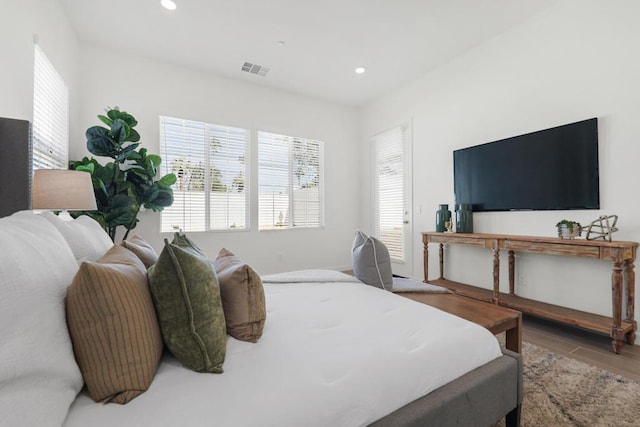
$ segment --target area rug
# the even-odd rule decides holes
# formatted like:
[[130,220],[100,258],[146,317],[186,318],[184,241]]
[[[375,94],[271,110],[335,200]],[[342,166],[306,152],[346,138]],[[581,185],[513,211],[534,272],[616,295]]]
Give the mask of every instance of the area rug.
[[530,343],[523,342],[524,377],[524,396],[522,410],[522,427],[556,426],[640,426],[640,383],[622,377],[598,368],[564,356],[558,355]]

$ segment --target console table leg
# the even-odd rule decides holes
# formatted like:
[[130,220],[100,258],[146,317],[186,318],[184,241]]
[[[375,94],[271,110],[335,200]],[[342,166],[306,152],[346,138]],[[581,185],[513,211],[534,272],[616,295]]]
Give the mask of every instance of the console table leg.
[[496,243],[493,252],[494,252],[493,257],[493,301],[495,304],[499,304],[499,250]]
[[622,273],[622,262],[616,261],[613,264],[612,279],[612,300],[613,322],[611,331],[611,335],[613,339],[612,344],[613,348],[616,353],[619,353],[623,345],[622,340],[624,338],[621,334],[622,310],[622,284],[623,280]]
[[627,260],[625,263],[625,271],[624,278],[625,276],[626,299],[626,320],[633,323],[634,327],[633,331],[628,332],[626,336],[627,343],[633,345],[635,342],[635,337],[636,323],[634,317],[635,293],[635,277],[634,264],[633,260]]
[[423,258],[424,278],[424,282],[427,283],[428,281],[428,243],[425,242],[423,245]]
[[439,247],[439,274],[440,274],[439,278],[442,279],[444,278],[444,244],[440,242]]
[[509,294],[514,296],[515,290],[515,254],[513,250],[509,250],[508,253],[509,280]]

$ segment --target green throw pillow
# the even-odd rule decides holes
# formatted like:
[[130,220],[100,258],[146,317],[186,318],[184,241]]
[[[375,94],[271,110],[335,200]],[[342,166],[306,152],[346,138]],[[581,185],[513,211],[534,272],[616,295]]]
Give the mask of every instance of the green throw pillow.
[[209,260],[189,249],[170,243],[165,238],[165,246],[157,261],[148,271],[149,285],[158,316],[160,327],[165,344],[177,359],[186,367],[197,372],[205,372],[222,373],[226,350],[226,327],[217,276]]
[[196,255],[198,255],[204,258],[207,258],[206,254],[184,233],[176,232],[174,234],[174,238],[172,242],[173,245],[176,245]]

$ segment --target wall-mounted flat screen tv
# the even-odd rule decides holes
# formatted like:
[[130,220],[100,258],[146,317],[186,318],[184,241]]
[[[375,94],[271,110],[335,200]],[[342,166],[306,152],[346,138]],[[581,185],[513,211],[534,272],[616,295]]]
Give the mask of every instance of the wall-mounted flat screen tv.
[[454,189],[457,204],[471,204],[474,211],[545,210],[600,209],[599,186],[598,143],[597,117],[582,121],[454,151]]

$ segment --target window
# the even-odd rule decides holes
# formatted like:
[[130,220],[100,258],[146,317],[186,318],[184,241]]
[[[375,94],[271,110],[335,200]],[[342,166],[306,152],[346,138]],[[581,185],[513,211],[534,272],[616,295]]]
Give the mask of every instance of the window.
[[323,223],[322,184],[321,176],[322,171],[323,142],[263,132],[258,132],[259,188],[259,229],[263,230],[305,227],[321,227]]
[[375,235],[387,246],[392,260],[404,262],[405,258],[405,226],[408,222],[408,209],[406,205],[406,199],[407,189],[405,183],[406,168],[405,149],[406,130],[400,126],[373,136],[375,183]]
[[249,130],[160,116],[160,140],[163,173],[174,173],[178,181],[172,186],[174,193],[174,202],[172,206],[164,209],[161,214],[161,232],[184,231],[235,230],[247,228],[248,197],[247,178],[247,156],[249,136]]
[[69,114],[69,91],[64,81],[55,69],[39,46],[35,44],[34,69],[34,93],[32,134],[33,148],[33,169],[68,169]]

